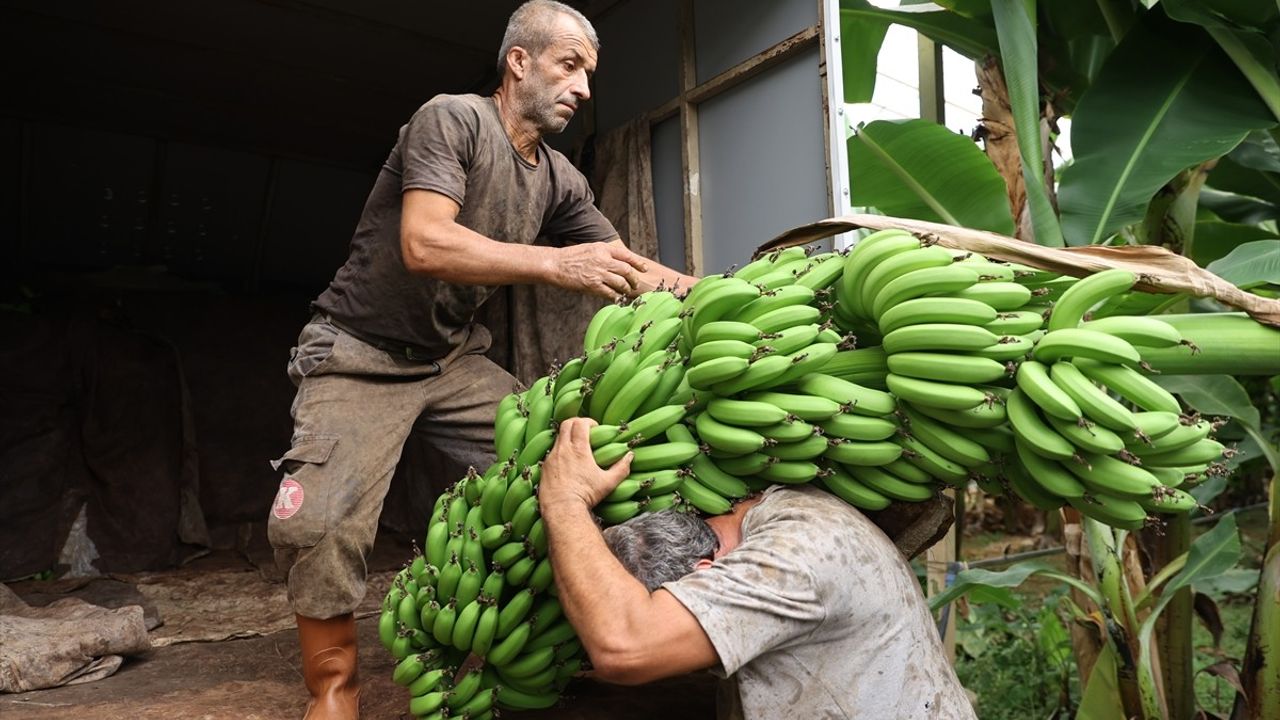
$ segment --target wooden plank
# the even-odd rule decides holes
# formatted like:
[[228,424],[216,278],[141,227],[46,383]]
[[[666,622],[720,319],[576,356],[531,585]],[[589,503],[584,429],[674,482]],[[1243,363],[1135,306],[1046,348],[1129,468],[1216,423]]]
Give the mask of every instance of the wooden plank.
[[680,75],[680,93],[681,155],[686,262],[686,273],[697,276],[702,274],[703,254],[702,219],[700,191],[700,175],[698,121],[698,106],[689,98],[689,89],[694,85],[696,77],[693,0],[682,0],[680,36],[681,42]]
[[[689,77],[690,86],[685,94],[689,102],[697,104],[726,91],[820,43],[820,32],[818,24],[803,30],[706,81],[698,85],[693,85],[693,76]],[[687,22],[692,22],[691,14]],[[687,32],[692,33],[692,27]]]
[[[926,551],[927,589],[930,597],[940,593],[947,587],[946,578],[950,565],[956,558],[956,528],[954,523],[945,537]],[[946,627],[942,637],[943,647],[949,661],[953,664],[955,660],[956,630],[957,619],[954,605],[947,605],[940,612],[947,615]],[[943,493],[959,502],[954,489],[949,488]]]

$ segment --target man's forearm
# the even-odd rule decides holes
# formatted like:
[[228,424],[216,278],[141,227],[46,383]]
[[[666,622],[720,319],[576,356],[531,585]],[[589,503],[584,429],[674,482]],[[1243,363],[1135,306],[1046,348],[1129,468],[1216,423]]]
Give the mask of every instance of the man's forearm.
[[577,631],[589,656],[598,666],[635,648],[636,626],[642,626],[651,597],[643,585],[626,571],[609,550],[587,507],[581,503],[562,502],[542,507],[548,533],[548,545],[561,605]]
[[456,223],[439,223],[429,229],[402,237],[402,249],[406,267],[413,272],[456,284],[490,285],[531,284],[547,282],[554,264],[554,248],[540,246],[498,242]]

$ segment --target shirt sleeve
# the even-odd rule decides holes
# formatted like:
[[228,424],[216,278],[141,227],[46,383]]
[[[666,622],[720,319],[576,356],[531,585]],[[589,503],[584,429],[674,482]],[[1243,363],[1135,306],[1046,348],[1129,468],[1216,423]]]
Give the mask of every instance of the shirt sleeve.
[[618,236],[617,231],[596,206],[594,196],[585,177],[566,159],[555,158],[552,162],[556,174],[555,183],[557,194],[552,211],[542,230],[542,234],[551,238],[558,244],[570,245],[591,242],[609,241]]
[[406,126],[400,143],[402,155],[402,191],[413,189],[431,190],[445,195],[461,205],[465,199],[467,174],[474,156],[479,120],[472,108],[451,98],[437,97],[422,106]]
[[717,651],[724,675],[731,675],[744,665],[768,652],[802,643],[823,624],[827,614],[811,566],[802,556],[805,551],[797,540],[808,536],[797,519],[776,519],[760,527],[741,545],[706,568],[662,585],[694,615]]

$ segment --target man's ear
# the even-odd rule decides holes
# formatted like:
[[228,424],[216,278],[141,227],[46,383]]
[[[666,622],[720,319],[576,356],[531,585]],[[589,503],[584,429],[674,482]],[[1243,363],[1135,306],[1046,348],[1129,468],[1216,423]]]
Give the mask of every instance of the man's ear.
[[525,76],[529,68],[531,57],[527,51],[522,47],[518,46],[513,46],[508,52],[506,58],[507,68],[514,78],[521,81]]
[[707,569],[713,565],[713,560],[704,558],[697,561],[694,566],[695,571]]

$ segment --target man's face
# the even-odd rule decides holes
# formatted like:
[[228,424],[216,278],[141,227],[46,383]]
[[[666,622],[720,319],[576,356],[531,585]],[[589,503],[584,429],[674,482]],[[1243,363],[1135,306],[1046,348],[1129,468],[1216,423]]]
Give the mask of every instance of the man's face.
[[559,15],[555,24],[552,43],[538,55],[530,59],[529,69],[519,84],[524,114],[543,135],[558,133],[564,130],[581,102],[590,97],[589,80],[596,67],[597,55],[585,33],[574,19],[566,15]]

